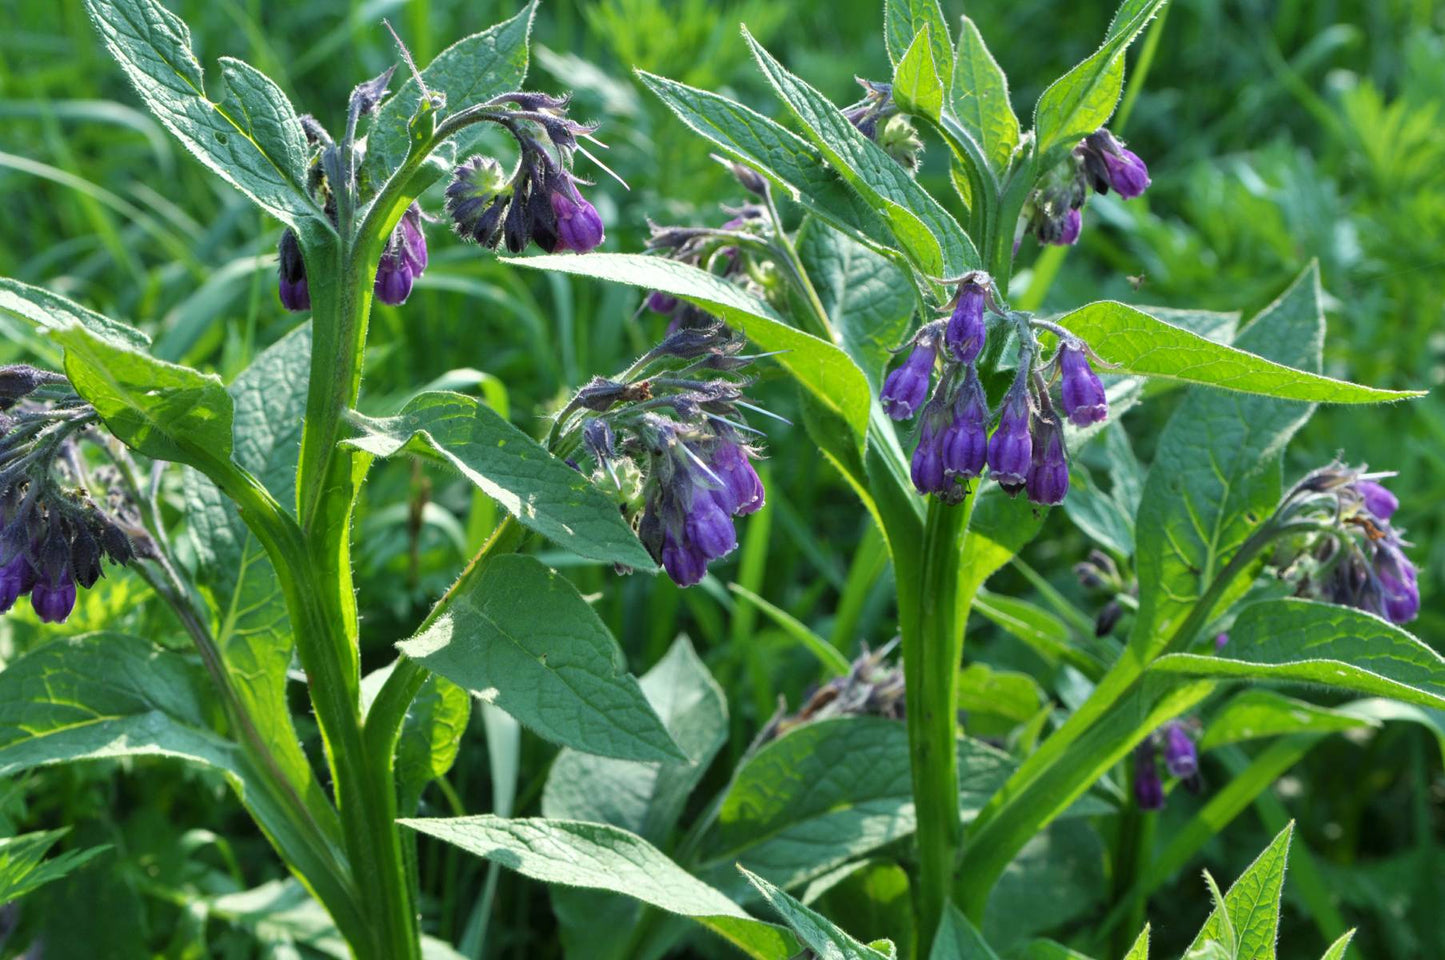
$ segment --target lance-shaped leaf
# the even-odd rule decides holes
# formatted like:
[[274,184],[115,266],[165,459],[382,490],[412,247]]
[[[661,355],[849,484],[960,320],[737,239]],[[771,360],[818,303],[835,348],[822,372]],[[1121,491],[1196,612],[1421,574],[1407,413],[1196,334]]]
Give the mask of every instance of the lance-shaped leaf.
[[1055,146],[1068,145],[1103,126],[1112,114],[1122,94],[1125,51],[1167,0],[1124,0],[1119,9],[1099,50],[1053,83],[1044,91],[1035,107],[1034,124],[1039,156],[1043,157]]
[[958,276],[982,265],[973,243],[947,211],[913,179],[909,172],[873,141],[855,128],[835,105],[814,88],[787,71],[745,30],[744,34],[762,70],[781,99],[803,125],[807,137],[818,147],[831,165],[883,214],[899,243],[919,267],[931,275]]
[[868,421],[871,392],[864,375],[842,349],[788,325],[769,305],[710,273],[693,266],[654,256],[634,254],[591,254],[587,256],[556,255],[521,258],[510,262],[526,266],[623,283],[664,292],[688,301],[728,323],[765,350],[784,351],[776,360],[793,374],[800,384],[825,406],[842,417],[854,433],[855,443],[861,448]]
[[621,649],[600,619],[568,580],[526,555],[503,555],[488,560],[463,591],[446,602],[444,613],[415,637],[397,644],[401,652],[508,713],[522,724],[550,741],[602,756],[650,762],[686,759],[628,671]]
[[1149,960],[1150,925],[1146,925],[1140,933],[1124,960]]
[[[461,39],[440,53],[421,73],[428,92],[445,97],[443,116],[488,100],[500,94],[520,89],[529,67],[529,35],[537,3],[532,0],[516,15],[481,32]],[[409,139],[408,125],[419,104],[421,93],[414,79],[408,76],[378,109],[367,134],[367,164],[379,184],[406,158]]]
[[229,459],[232,449],[233,401],[218,377],[157,359],[100,337],[87,327],[72,324],[51,334],[65,349],[65,371],[77,393],[93,405],[111,433],[132,448],[151,458],[186,463],[209,470]]
[[1006,77],[987,47],[977,27],[971,19],[964,17],[958,41],[947,109],[974,141],[996,176],[1005,170],[1020,139],[1020,124],[1011,105]]
[[1351,608],[1299,599],[1261,601],[1245,608],[1230,631],[1230,641],[1220,656],[1179,653],[1160,658],[1151,669],[1197,676],[1267,680],[1331,686],[1445,710],[1445,658],[1404,630],[1376,616]]
[[739,868],[747,879],[793,931],[817,956],[837,960],[891,960],[895,955],[891,944],[884,943],[889,949],[885,952],[857,941],[821,915],[803,904],[773,884],[743,868]]
[[67,827],[56,830],[36,832],[0,839],[0,903],[8,904],[50,882],[63,877],[100,854],[110,849],[109,845],[68,851],[46,860],[43,855],[71,828]]
[[998,960],[997,956],[980,933],[953,903],[949,903],[940,922],[930,955],[929,960]]
[[1379,726],[1379,721],[1366,716],[1359,716],[1288,697],[1267,689],[1252,689],[1241,692],[1217,710],[1210,719],[1198,746],[1201,752],[1248,740],[1298,733],[1326,733]]
[[1354,384],[1293,367],[1202,336],[1124,304],[1102,300],[1058,318],[1058,323],[1084,339],[1092,350],[1114,367],[1110,372],[1170,379],[1270,397],[1324,403],[1371,403],[1423,396],[1425,391],[1384,389]]
[[58,330],[73,324],[83,327],[100,338],[122,346],[145,348],[151,340],[145,333],[126,324],[113,320],[43,288],[33,286],[8,278],[0,278],[0,314],[10,316],[32,325],[39,330]]
[[[1130,642],[1150,653],[1162,647],[1238,548],[1275,506],[1282,492],[1282,455],[1287,442],[1313,411],[1307,404],[1226,392],[1194,390],[1177,409],[1163,431],[1143,491],[1136,523],[1137,566],[1140,588],[1140,608]],[[1301,369],[1319,369],[1324,327],[1316,267],[1312,266],[1238,337],[1240,347]],[[1241,576],[1222,599],[1224,603],[1238,597],[1250,578]]]
[[[238,696],[247,707],[259,733],[298,792],[320,807],[327,803],[292,726],[286,686],[295,643],[280,581],[262,545],[246,525],[235,507],[206,475],[187,469],[183,478],[188,534],[196,558],[198,581],[212,611],[212,632]],[[256,476],[281,505],[294,504],[296,463],[305,408],[311,350],[311,330],[308,322],[262,352],[227,390],[234,407],[234,455],[236,462]]]
[[929,35],[929,58],[938,70],[938,76],[947,79],[953,68],[952,42],[939,0],[886,0],[884,10],[884,30],[885,42],[891,62],[896,66],[906,60],[909,48],[926,29]]
[[827,165],[819,149],[786,128],[731,99],[640,70],[637,75],[685,124],[735,159],[751,167],[786,189],[792,198],[815,215],[854,238],[875,248],[888,247],[893,243],[888,226],[872,206]]
[[936,121],[941,114],[944,97],[944,84],[940,77],[940,69],[934,58],[929,29],[926,25],[919,32],[899,62],[895,71],[892,89],[895,101],[904,112],[925,117]]
[[[1280,903],[1293,827],[1291,822],[1236,881],[1225,895],[1223,904],[1215,908],[1187,952],[1201,949],[1208,941],[1225,942],[1227,931],[1232,929],[1236,950],[1229,955],[1238,960],[1274,960],[1279,920]],[[1228,910],[1227,923],[1222,910]]]
[[487,406],[468,396],[447,392],[424,392],[409,400],[398,416],[378,419],[355,416],[358,435],[344,442],[376,456],[390,457],[404,451],[431,457],[454,467],[527,527],[582,557],[651,570],[655,565],[615,506],[586,477],[562,462]]
[[753,918],[728,897],[689,874],[650,843],[632,833],[607,825],[548,819],[508,819],[492,816],[476,816],[447,819],[401,819],[402,824],[543,882],[621,893],[667,912],[691,918],[734,944],[755,960],[776,960],[796,955],[799,946],[787,932]]
[[222,71],[231,97],[222,104],[206,98],[202,67],[191,49],[190,33],[185,23],[158,0],[86,0],[87,10],[109,52],[117,60],[150,110],[198,159],[278,219],[293,225],[321,214],[306,189],[306,167],[309,155],[300,121],[285,94],[268,77],[238,59],[222,58]]

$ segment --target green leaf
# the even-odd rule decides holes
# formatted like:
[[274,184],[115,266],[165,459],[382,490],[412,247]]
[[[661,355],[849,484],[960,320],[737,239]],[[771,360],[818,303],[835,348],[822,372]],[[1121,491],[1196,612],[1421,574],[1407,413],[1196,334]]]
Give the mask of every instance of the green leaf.
[[1320,960],[1344,960],[1351,942],[1356,931],[1351,929],[1337,939],[1328,949]]
[[[1238,548],[1273,509],[1282,493],[1282,455],[1288,442],[1314,409],[1302,403],[1223,392],[1195,390],[1180,404],[1163,431],[1143,491],[1136,521],[1136,564],[1141,600],[1130,641],[1146,653],[1162,647]],[[1271,359],[1306,369],[1319,369],[1324,327],[1316,266],[1311,266],[1237,338],[1240,346]],[[1222,599],[1226,603],[1236,599],[1247,586],[1248,577],[1241,577]]]
[[919,32],[897,65],[892,88],[895,101],[903,112],[938,121],[943,107],[944,89],[932,50],[929,27],[925,25]]
[[961,597],[971,597],[999,569],[1013,558],[1023,546],[1030,542],[1042,528],[1046,511],[1037,510],[1025,500],[1009,497],[995,484],[989,483],[980,486],[962,548],[963,557],[960,590]]
[[955,277],[982,265],[976,248],[957,222],[908,173],[879,146],[852,126],[839,109],[818,91],[784,69],[745,29],[743,33],[766,77],[785,104],[804,126],[806,136],[820,149],[830,165],[883,214],[899,243],[922,270],[930,275]]
[[739,161],[757,170],[787,190],[791,197],[814,215],[859,241],[876,248],[891,247],[892,241],[888,226],[874,208],[825,163],[820,150],[781,125],[728,98],[639,70],[637,75],[687,126]]
[[118,345],[145,348],[151,340],[145,333],[126,324],[113,320],[43,288],[33,286],[8,278],[0,278],[0,313],[28,323],[40,330],[59,330],[71,325],[77,325],[85,328],[98,337]]
[[[971,714],[981,714],[998,716],[1014,724],[1026,722],[1036,714],[1046,698],[1037,681],[1028,673],[996,669],[980,661],[966,665],[959,673],[956,687],[959,709]],[[969,727],[977,735],[987,735],[977,730],[976,720]]]
[[192,51],[189,29],[158,0],[86,0],[86,10],[110,53],[121,66],[152,113],[199,160],[278,219],[292,225],[321,214],[305,188],[309,152],[297,114],[283,92],[263,74],[238,59],[221,59],[230,99],[223,103],[212,102],[205,94],[202,67]]
[[571,583],[530,556],[504,554],[487,560],[466,591],[452,597],[444,612],[431,626],[397,646],[403,653],[504,711],[545,739],[591,753],[632,761],[686,760],[626,668],[623,654],[608,630]]
[[998,960],[998,956],[990,947],[979,932],[953,903],[949,903],[941,919],[929,960]]
[[1124,0],[1119,9],[1099,50],[1053,83],[1042,94],[1035,108],[1034,122],[1038,156],[1043,157],[1057,145],[1072,146],[1073,142],[1103,126],[1112,115],[1122,93],[1124,72],[1124,51],[1164,5],[1165,0]]
[[1050,665],[1062,662],[1068,663],[1088,675],[1095,675],[1102,671],[1104,665],[1073,645],[1073,638],[1067,624],[1052,613],[1035,604],[1006,595],[980,590],[973,598],[972,609],[1032,649]]
[[[1108,853],[1100,834],[1084,819],[1076,818],[1053,823],[1030,839],[991,890],[981,932],[992,948],[1000,953],[1013,954],[1024,940],[1050,931],[1066,929],[1093,914],[1096,909],[1107,901],[1109,877],[1105,869]],[[1048,903],[1048,911],[1037,910],[1038,903]]]
[[614,504],[583,475],[565,464],[490,408],[471,397],[440,391],[417,394],[395,417],[377,419],[355,416],[358,435],[344,442],[376,456],[390,457],[404,451],[432,457],[452,466],[529,528],[582,557],[652,570],[653,562]]
[[[428,92],[445,96],[445,115],[488,100],[500,94],[521,89],[529,67],[529,35],[537,3],[532,0],[516,15],[481,32],[461,39],[440,53],[421,73]],[[420,94],[415,79],[407,76],[393,95],[381,104],[369,128],[367,138],[367,165],[377,183],[383,182],[406,158],[409,141],[408,125],[420,102]]]
[[1234,960],[1274,960],[1279,918],[1280,897],[1283,885],[1293,827],[1291,822],[1238,879],[1225,895],[1223,907],[1228,911],[1227,919],[1217,906],[1190,947],[1190,951],[1202,948],[1208,940],[1218,940],[1232,926],[1237,946]]
[[1147,923],[1123,960],[1149,960],[1149,949],[1150,927]]
[[[212,632],[235,690],[292,785],[313,804],[325,805],[326,799],[301,748],[291,718],[286,688],[294,642],[281,584],[263,546],[246,525],[235,507],[209,479],[196,470],[186,470],[183,478],[189,539],[195,555],[197,579],[212,611]],[[296,464],[306,403],[312,333],[308,322],[262,352],[227,390],[234,412],[234,459],[258,478],[281,504],[294,504]]]
[[1358,385],[1282,364],[1207,338],[1118,302],[1100,301],[1058,318],[1058,323],[1083,338],[1100,358],[1112,365],[1111,372],[1175,380],[1265,396],[1322,403],[1374,403],[1423,396],[1425,391],[1398,391]]
[[[443,677],[434,675],[428,677],[408,707],[395,752],[395,776],[399,796],[398,809],[409,815],[415,812],[423,790],[428,783],[445,775],[455,761],[470,715],[471,699],[467,691]],[[367,710],[396,665],[394,662],[363,677],[361,691],[363,710]]]
[[1020,140],[1020,123],[1011,105],[1006,76],[988,49],[977,27],[971,19],[965,16],[962,23],[950,87],[949,112],[976,143],[996,175],[1003,175]]
[[756,593],[736,583],[731,583],[729,589],[745,601],[760,610],[790,638],[812,653],[828,675],[835,677],[845,676],[850,670],[851,665],[847,658],[826,640],[815,633],[805,624]]
[[590,821],[609,824],[631,831],[654,843],[663,843],[675,826],[688,797],[727,738],[727,700],[686,637],[678,637],[666,655],[640,679],[640,688],[688,760],[657,763],[640,763],[591,755],[564,748],[552,763],[542,797],[542,812],[547,818]]
[[65,349],[65,370],[77,393],[93,405],[112,434],[138,452],[155,459],[186,463],[206,469],[229,459],[232,449],[232,401],[218,377],[159,360],[102,338],[86,327],[72,325],[51,334]]
[[843,351],[836,346],[789,326],[770,306],[732,284],[694,266],[643,254],[593,254],[587,256],[557,255],[520,258],[510,262],[530,267],[624,283],[664,292],[686,300],[715,315],[744,334],[764,350],[787,351],[776,359],[822,404],[839,415],[851,426],[859,449],[867,428],[871,391],[865,376]]
[[1248,740],[1297,733],[1329,733],[1352,729],[1378,727],[1378,723],[1369,719],[1285,696],[1265,688],[1242,691],[1213,714],[1198,745],[1201,752]]
[[810,909],[768,881],[740,867],[742,873],[799,938],[819,956],[833,960],[893,960],[892,944],[886,944],[886,952],[858,942],[821,915]]
[[841,346],[863,371],[874,393],[881,387],[884,371],[892,359],[892,350],[904,342],[909,332],[916,303],[909,277],[897,265],[818,219],[808,218],[800,228],[795,241],[799,257],[830,322],[841,338]]
[[930,59],[937,69],[940,77],[948,77],[953,69],[952,41],[939,0],[886,0],[884,11],[884,37],[890,60],[895,66],[905,60],[910,46],[923,31],[929,31]]
[[693,918],[759,960],[773,960],[794,955],[799,947],[786,932],[753,918],[722,893],[692,876],[645,840],[619,828],[606,825],[547,819],[506,819],[493,816],[474,816],[449,819],[404,819],[398,822],[542,882],[620,893],[673,914]]
[[68,851],[47,860],[43,859],[46,852],[70,830],[66,827],[57,830],[36,832],[0,839],[0,904],[8,904],[52,881],[62,878],[98,855],[110,849],[108,845]]
[[1230,642],[1221,655],[1172,654],[1155,661],[1151,670],[1195,676],[1292,682],[1341,688],[1438,709],[1445,708],[1445,657],[1400,628],[1361,610],[1294,598],[1258,602],[1245,607],[1230,630]]

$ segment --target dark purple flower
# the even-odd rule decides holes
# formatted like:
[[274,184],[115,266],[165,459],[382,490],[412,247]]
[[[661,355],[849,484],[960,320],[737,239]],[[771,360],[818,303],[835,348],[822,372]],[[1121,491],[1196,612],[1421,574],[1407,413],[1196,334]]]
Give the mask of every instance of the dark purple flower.
[[605,235],[603,222],[595,207],[580,194],[570,176],[564,174],[564,182],[550,192],[551,207],[556,219],[557,249],[584,253],[590,252],[602,243]]
[[936,346],[932,339],[925,338],[917,341],[903,365],[889,374],[884,383],[880,396],[883,408],[890,418],[901,421],[911,418],[923,405],[928,395],[932,372],[936,356]]
[[1069,489],[1069,471],[1061,427],[1055,419],[1036,418],[1034,422],[1031,463],[1026,480],[1027,495],[1030,501],[1042,505],[1056,505],[1062,503]]
[[911,477],[916,489],[922,494],[940,494],[946,492],[951,481],[947,477],[944,466],[941,440],[942,434],[928,417],[922,425],[918,442],[911,459]]
[[1027,392],[1020,379],[1004,398],[998,426],[989,440],[988,453],[988,464],[992,477],[1007,491],[1014,494],[1025,484],[1032,464],[1033,446],[1029,431],[1030,413]]
[[739,516],[751,514],[762,508],[765,502],[765,491],[760,478],[751,463],[747,451],[739,444],[725,438],[718,446],[709,467],[722,483],[722,487],[711,492],[713,497],[728,514]]
[[1216,653],[1221,653],[1228,643],[1230,638],[1228,632],[1221,632],[1214,639],[1214,645]]
[[279,298],[287,311],[298,312],[310,309],[310,301],[304,260],[297,236],[289,227],[282,233],[278,249]]
[[1163,754],[1165,765],[1171,775],[1180,779],[1192,778],[1198,771],[1198,757],[1196,745],[1182,724],[1176,721],[1172,721],[1164,727],[1163,735],[1164,739]]
[[1420,603],[1416,569],[1397,544],[1389,539],[1376,544],[1374,555],[1374,571],[1382,595],[1384,616],[1394,623],[1401,624],[1412,621],[1419,613]]
[[426,241],[422,226],[422,214],[419,205],[414,201],[403,215],[399,227],[401,253],[414,278],[421,276],[428,264],[429,259]]
[[943,432],[941,442],[943,463],[946,475],[953,477],[973,478],[981,475],[986,465],[988,445],[987,426],[989,415],[986,398],[975,368],[970,364],[967,369],[965,380],[954,402],[953,417]]
[[19,554],[0,568],[0,614],[11,608],[19,597],[29,592],[35,584],[35,574],[25,554]]
[[677,585],[685,587],[694,585],[701,581],[707,572],[707,558],[698,547],[669,530],[663,534],[663,545],[661,551],[661,562],[668,575]]
[[649,310],[661,314],[670,314],[678,305],[677,297],[658,291],[654,291],[649,294],[645,304]]
[[1061,390],[1064,412],[1072,423],[1080,427],[1103,421],[1107,416],[1108,410],[1104,387],[1099,377],[1092,368],[1082,345],[1075,342],[1065,342],[1060,350]]
[[1046,243],[1058,246],[1070,246],[1075,244],[1080,237],[1082,226],[1082,220],[1081,209],[1071,208],[1056,222],[1056,230],[1050,230],[1044,235]]
[[1354,484],[1354,488],[1361,498],[1366,510],[1381,521],[1388,521],[1398,509],[1399,501],[1394,494],[1378,482],[1370,480],[1360,480]]
[[718,559],[725,556],[737,547],[737,537],[731,518],[720,506],[707,488],[695,488],[692,503],[689,508],[684,523],[684,532],[687,540],[708,560]]
[[970,279],[960,285],[954,309],[945,330],[944,341],[947,352],[956,361],[971,364],[978,356],[984,345],[986,334],[984,315],[986,288]]
[[1111,188],[1124,200],[1141,196],[1150,184],[1147,167],[1139,157],[1127,148],[1106,129],[1102,129],[1085,137],[1076,151],[1082,159],[1085,173],[1095,190],[1100,193],[1107,193]]
[[1163,785],[1158,772],[1156,757],[1156,749],[1151,739],[1147,739],[1135,750],[1135,765],[1133,788],[1136,801],[1141,810],[1152,811],[1163,809],[1165,802]]
[[383,253],[379,261],[374,284],[374,294],[379,301],[385,304],[394,306],[402,304],[407,300],[412,289],[414,277],[411,269],[402,253],[398,247],[389,247],[388,251]]
[[31,591],[31,600],[33,608],[42,622],[53,623],[60,623],[65,621],[73,610],[76,600],[76,585],[67,570],[54,582],[42,578],[35,583]]

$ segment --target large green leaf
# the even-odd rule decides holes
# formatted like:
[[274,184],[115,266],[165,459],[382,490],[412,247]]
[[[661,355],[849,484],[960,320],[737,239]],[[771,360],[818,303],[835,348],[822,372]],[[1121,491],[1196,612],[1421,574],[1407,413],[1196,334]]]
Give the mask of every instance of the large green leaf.
[[958,41],[947,109],[974,141],[997,176],[1007,169],[1011,157],[1020,140],[1020,123],[1011,106],[1007,78],[987,47],[977,27],[970,18],[964,16]]
[[724,894],[695,878],[646,841],[632,833],[608,825],[548,819],[508,819],[492,816],[475,816],[450,819],[412,819],[399,822],[542,882],[620,893],[673,914],[693,918],[759,960],[774,960],[793,956],[799,947],[786,932],[753,918]]
[[51,334],[65,349],[65,370],[77,393],[93,405],[111,433],[127,445],[152,458],[212,468],[231,457],[233,401],[218,377],[156,359],[127,347],[117,345],[78,325],[70,325]]
[[404,654],[512,715],[522,724],[548,740],[601,756],[642,761],[686,760],[630,674],[620,648],[599,618],[570,582],[528,555],[501,555],[487,560],[465,591],[451,597],[440,616],[419,634],[397,645]]
[[947,72],[940,75],[940,67],[935,58],[929,27],[925,26],[918,33],[898,63],[894,76],[892,90],[894,101],[903,112],[937,121],[942,111],[944,96],[944,82],[948,76]]
[[[1293,827],[1290,823],[1235,882],[1225,896],[1223,908],[1227,909],[1229,922],[1235,936],[1236,950],[1232,955],[1233,960],[1274,960],[1279,918],[1280,901]],[[1216,907],[1191,945],[1190,951],[1200,949],[1210,940],[1221,942],[1226,928],[1220,908]]]
[[84,327],[101,338],[123,346],[145,347],[151,342],[145,333],[126,324],[113,320],[43,288],[33,286],[8,278],[0,278],[0,314],[14,317],[43,330],[57,330],[73,324]]
[[919,267],[931,275],[958,276],[982,265],[976,248],[957,222],[884,149],[855,128],[837,107],[810,85],[788,72],[745,30],[744,34],[762,70],[782,100],[802,124],[806,134],[837,172],[882,212],[899,243]]
[[1165,0],[1124,0],[1119,9],[1099,50],[1053,83],[1044,91],[1035,107],[1034,123],[1038,155],[1043,156],[1057,145],[1071,146],[1074,141],[1104,125],[1112,114],[1122,93],[1124,72],[1124,51],[1164,5]]
[[[516,15],[481,32],[461,39],[440,53],[421,73],[429,92],[445,96],[444,115],[521,88],[529,66],[528,40],[537,2],[532,0]],[[409,139],[407,126],[421,99],[415,79],[408,76],[378,109],[367,134],[367,166],[379,184],[406,158]]]
[[827,164],[817,148],[789,130],[734,100],[639,70],[639,77],[686,125],[733,157],[769,177],[810,212],[856,239],[880,248],[893,245],[888,228],[882,217]]
[[[1237,549],[1272,510],[1282,493],[1282,458],[1285,445],[1314,409],[1303,403],[1231,393],[1195,389],[1176,410],[1162,434],[1143,490],[1136,524],[1137,564],[1141,601],[1131,640],[1141,652],[1150,653],[1162,647]],[[1268,358],[1304,369],[1319,369],[1324,327],[1317,270],[1311,265],[1276,302],[1266,309],[1237,339],[1240,346]],[[1236,598],[1247,585],[1248,578],[1240,578],[1223,600]]]
[[953,904],[949,903],[940,922],[930,955],[929,960],[998,960],[997,955],[974,926]]
[[841,337],[841,346],[864,372],[874,393],[881,387],[883,375],[892,357],[891,351],[905,342],[916,303],[909,278],[895,264],[822,221],[810,218],[800,229],[795,242],[799,257],[831,324]]
[[939,0],[885,0],[884,13],[884,32],[885,42],[891,62],[897,66],[905,60],[910,46],[925,29],[929,34],[930,61],[936,66],[939,76],[946,80],[952,71],[953,61],[952,42]]
[[1258,602],[1244,608],[1230,631],[1230,643],[1218,657],[1179,652],[1158,659],[1151,668],[1156,671],[1208,677],[1280,681],[1330,686],[1395,699],[1435,709],[1445,708],[1445,657],[1397,626],[1368,613],[1346,607],[1300,599],[1283,599]]
[[418,394],[395,417],[375,419],[356,416],[358,435],[344,442],[377,456],[390,457],[404,451],[430,456],[452,466],[526,526],[580,556],[646,569],[655,565],[614,504],[583,475],[565,464],[482,402],[460,394],[437,391]]
[[[212,611],[212,632],[232,683],[262,737],[293,784],[314,802],[325,803],[292,724],[286,688],[294,641],[280,581],[264,549],[242,519],[236,508],[204,474],[186,469],[183,481],[189,538],[194,551],[198,584]],[[227,390],[234,409],[234,459],[259,479],[282,505],[294,503],[296,463],[306,399],[311,346],[310,324],[304,324],[261,353]]]
[[0,904],[8,904],[50,882],[61,878],[110,848],[103,846],[68,851],[46,860],[43,855],[70,830],[66,827],[57,830],[34,832],[0,839]]
[[1217,710],[1210,719],[1198,746],[1201,752],[1248,740],[1298,733],[1326,733],[1379,726],[1378,721],[1288,697],[1267,689],[1252,689],[1241,692]]
[[322,215],[305,188],[309,153],[300,121],[285,94],[269,78],[244,62],[224,57],[221,61],[230,99],[223,103],[212,102],[205,94],[201,64],[192,51],[189,29],[158,0],[86,0],[86,8],[106,47],[121,66],[150,110],[199,160],[278,219],[291,224]]
[[765,350],[785,351],[776,359],[824,406],[840,415],[852,429],[859,448],[867,428],[871,391],[864,375],[840,348],[788,325],[769,305],[703,269],[659,257],[635,254],[591,254],[587,256],[557,255],[522,258],[510,262],[537,268],[629,284],[660,291],[682,298],[723,319]]
[[1265,396],[1322,403],[1371,403],[1423,396],[1425,391],[1397,391],[1358,385],[1289,366],[1204,337],[1132,307],[1112,301],[1098,301],[1058,318],[1057,322],[1085,340],[1098,356],[1114,366],[1111,372],[1177,380]]

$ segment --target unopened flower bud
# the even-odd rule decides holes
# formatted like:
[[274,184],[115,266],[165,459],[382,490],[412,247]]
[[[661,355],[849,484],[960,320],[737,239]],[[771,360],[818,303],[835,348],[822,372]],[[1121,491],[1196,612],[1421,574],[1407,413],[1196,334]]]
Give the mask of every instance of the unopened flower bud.
[[971,364],[978,356],[984,345],[986,334],[984,311],[987,290],[985,286],[970,278],[960,284],[952,314],[945,329],[944,342],[949,355],[956,361]]
[[947,476],[969,479],[981,475],[986,465],[988,444],[987,427],[989,416],[986,397],[974,366],[970,363],[967,368],[964,381],[955,400],[952,419],[944,430],[941,442],[943,465]]
[[661,562],[668,575],[677,585],[685,587],[695,585],[703,579],[707,571],[707,558],[700,549],[690,542],[673,534],[669,531],[663,535],[663,545],[661,549]]
[[1102,129],[1086,137],[1076,149],[1076,153],[1082,160],[1085,173],[1096,191],[1103,194],[1112,189],[1124,200],[1141,196],[1150,184],[1147,167],[1139,157],[1127,148],[1106,129]]
[[1133,783],[1134,795],[1139,808],[1146,811],[1157,811],[1165,807],[1165,797],[1162,782],[1157,768],[1156,749],[1151,739],[1147,739],[1135,750],[1135,767]]
[[8,611],[19,597],[30,592],[35,583],[35,575],[27,556],[18,555],[0,567],[0,613]]
[[67,569],[57,581],[49,581],[43,577],[39,578],[31,590],[31,603],[40,621],[48,623],[60,623],[65,621],[73,610],[76,602],[76,586]]
[[889,374],[884,383],[880,395],[881,403],[888,416],[895,420],[909,420],[922,406],[928,395],[931,377],[937,353],[933,339],[925,336],[918,339],[903,365]]
[[1387,540],[1377,544],[1374,551],[1374,571],[1383,599],[1383,613],[1392,623],[1401,624],[1409,622],[1419,614],[1420,602],[1416,569],[1397,544]]
[[1192,778],[1198,771],[1198,756],[1195,743],[1182,724],[1176,721],[1172,721],[1164,727],[1164,739],[1163,754],[1165,765],[1172,776],[1181,779]]
[[1094,630],[1095,636],[1101,638],[1110,634],[1117,625],[1123,614],[1122,605],[1115,599],[1106,604],[1100,610],[1095,619]]
[[1229,642],[1230,638],[1228,632],[1221,632],[1215,637],[1213,642],[1216,654],[1222,652]]
[[374,295],[381,303],[394,306],[403,304],[409,297],[413,284],[413,273],[400,249],[389,245],[388,250],[380,256],[374,283]]
[[675,296],[658,291],[652,291],[646,299],[646,305],[649,310],[661,314],[670,314],[675,310],[679,302]]
[[1039,239],[1045,243],[1057,246],[1070,246],[1075,244],[1081,235],[1082,223],[1082,214],[1079,208],[1071,208],[1054,222],[1056,226],[1052,229],[1039,231]]
[[911,459],[911,479],[918,492],[925,495],[944,493],[953,481],[949,480],[945,471],[941,441],[943,433],[935,427],[931,417],[926,417],[921,428],[918,442]]
[[1370,480],[1360,480],[1354,484],[1354,489],[1359,495],[1366,510],[1379,520],[1388,521],[1398,509],[1399,502],[1394,494],[1378,482]]
[[305,265],[298,238],[292,229],[288,228],[282,232],[278,248],[279,298],[287,311],[299,312],[311,309]]
[[992,478],[1010,493],[1016,493],[1026,482],[1032,462],[1033,445],[1029,430],[1030,412],[1027,392],[1021,381],[1017,381],[1003,401],[999,424],[989,441],[988,464]]
[[1074,425],[1082,427],[1101,422],[1107,417],[1108,409],[1104,387],[1101,380],[1092,368],[1082,345],[1072,341],[1065,341],[1060,352],[1061,390],[1064,412]]
[[1034,419],[1031,462],[1026,481],[1027,494],[1030,501],[1042,505],[1056,505],[1062,503],[1067,494],[1069,485],[1069,471],[1061,427],[1055,419],[1050,417]]
[[563,181],[553,188],[550,194],[550,203],[556,219],[558,243],[558,249],[582,253],[590,252],[602,243],[605,235],[603,222],[595,207],[580,194],[571,175],[563,172]]

